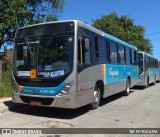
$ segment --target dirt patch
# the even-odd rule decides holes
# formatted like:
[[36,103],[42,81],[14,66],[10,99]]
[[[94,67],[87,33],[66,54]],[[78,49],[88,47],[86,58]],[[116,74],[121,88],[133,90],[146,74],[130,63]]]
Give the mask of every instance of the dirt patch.
[[65,122],[57,121],[48,120],[48,121],[43,122],[40,124],[48,128],[68,128],[73,127],[73,125]]
[[131,123],[135,124],[139,124],[139,122],[137,121],[131,121]]

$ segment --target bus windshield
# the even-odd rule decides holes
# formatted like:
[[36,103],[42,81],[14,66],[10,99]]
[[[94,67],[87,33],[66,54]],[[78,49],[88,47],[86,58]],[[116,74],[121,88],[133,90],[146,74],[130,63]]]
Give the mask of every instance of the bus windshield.
[[36,69],[37,73],[37,77],[35,78],[58,78],[68,74],[72,71],[73,61],[73,37],[71,36],[52,36],[52,37],[33,40],[25,40],[25,42],[16,42],[15,44],[14,63],[14,72],[17,76],[24,77],[29,77],[30,75],[30,70],[32,69]]
[[143,71],[143,54],[142,53],[138,53],[138,59],[139,57],[138,61],[139,69],[139,73],[140,75]]

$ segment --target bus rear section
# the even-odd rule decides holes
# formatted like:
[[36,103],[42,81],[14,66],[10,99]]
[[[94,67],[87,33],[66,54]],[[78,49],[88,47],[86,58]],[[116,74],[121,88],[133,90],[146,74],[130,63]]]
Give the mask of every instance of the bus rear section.
[[139,80],[138,84],[135,85],[139,86],[143,86],[147,88],[148,88],[151,83],[156,84],[156,83],[158,80],[159,75],[158,68],[158,60],[149,54],[144,52],[140,52],[139,50],[138,54],[138,58],[139,72]]

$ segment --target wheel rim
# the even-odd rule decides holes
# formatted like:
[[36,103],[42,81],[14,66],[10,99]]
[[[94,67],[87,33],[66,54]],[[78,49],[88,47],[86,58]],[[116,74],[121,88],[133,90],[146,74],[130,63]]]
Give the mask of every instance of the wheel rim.
[[99,102],[99,93],[96,89],[94,92],[94,102],[95,104]]
[[127,88],[126,89],[127,93],[130,93],[130,89],[129,82],[127,82]]
[[156,76],[154,82],[155,84],[156,82]]

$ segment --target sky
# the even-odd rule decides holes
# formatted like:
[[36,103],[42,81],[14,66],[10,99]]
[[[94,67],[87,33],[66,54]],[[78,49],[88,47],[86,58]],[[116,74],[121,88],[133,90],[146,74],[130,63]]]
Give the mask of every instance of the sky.
[[153,54],[156,58],[160,59],[160,0],[65,0],[65,3],[63,13],[60,14],[59,19],[60,20],[70,20],[74,19],[79,20],[86,22],[91,25],[93,23],[91,19],[96,19],[100,18],[105,15],[115,12],[117,13],[119,17],[123,15],[127,15],[129,18],[134,19],[135,26],[136,25],[142,25],[145,29],[146,30],[145,37],[146,38],[150,39],[153,46]]
[[59,16],[59,20],[74,20],[72,19],[80,20],[86,22],[91,25],[93,23],[92,20],[100,18],[105,15],[115,12],[117,13],[119,17],[123,15],[127,15],[129,18],[134,19],[135,26],[136,25],[142,25],[145,29],[146,30],[145,37],[151,40],[153,47],[153,56],[158,57],[156,58],[160,59],[160,0],[65,0],[64,10],[63,11]]

